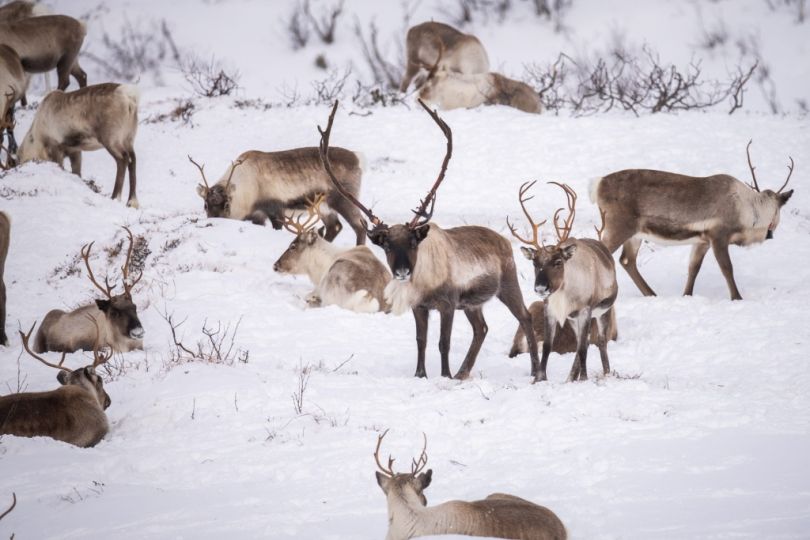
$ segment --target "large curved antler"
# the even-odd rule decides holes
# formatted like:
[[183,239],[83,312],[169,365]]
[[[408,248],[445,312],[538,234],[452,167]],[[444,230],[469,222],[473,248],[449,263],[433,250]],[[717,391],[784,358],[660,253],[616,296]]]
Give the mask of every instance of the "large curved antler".
[[524,204],[535,196],[525,197],[525,194],[536,184],[536,180],[530,182],[525,182],[519,189],[519,201],[524,214],[528,221],[533,231],[533,235],[531,240],[527,240],[518,234],[515,226],[509,222],[509,218],[507,216],[507,224],[513,236],[522,242],[533,247],[538,250],[542,248],[542,243],[538,233],[539,227],[546,223],[547,219],[539,223],[535,223]]
[[126,258],[121,268],[122,272],[122,280],[126,296],[131,296],[131,289],[140,281],[143,276],[143,270],[141,270],[137,278],[134,280],[128,283],[130,265],[134,247],[134,238],[132,232],[127,226],[121,227],[126,231],[129,238],[129,245]]
[[384,467],[381,463],[379,457],[379,453],[381,445],[383,439],[387,434],[389,430],[387,429],[380,435],[378,435],[378,439],[374,455],[375,460],[377,465],[381,472],[387,476],[392,477],[396,474],[393,470],[393,464],[394,460],[389,454],[388,462],[388,466]]
[[755,174],[755,168],[752,164],[750,153],[750,147],[752,143],[752,139],[750,139],[746,147],[747,160],[749,167],[753,180],[753,185],[748,184],[751,188],[760,193],[760,188],[759,188]]
[[32,351],[29,346],[29,339],[36,325],[36,321],[32,326],[26,335],[22,330],[18,331],[22,340],[24,350],[31,356],[37,360],[50,367],[63,371],[70,372],[71,370],[63,366],[66,355],[64,351],[59,364],[54,364],[46,360]]
[[793,171],[794,167],[794,163],[793,158],[789,156],[790,162],[788,166],[789,173],[785,181],[782,186],[781,186],[777,192],[777,194],[781,193],[782,191],[787,185],[789,181]]
[[207,181],[207,179],[204,172],[204,165],[201,165],[196,162],[190,155],[187,155],[189,161],[197,167],[201,175],[203,182],[207,191],[210,187]]
[[97,281],[91,268],[89,261],[90,253],[94,242],[84,245],[81,249],[81,256],[84,261],[88,273],[88,277],[93,285],[101,291],[108,299],[112,299],[112,290],[115,288],[109,284],[108,277],[105,277],[105,285],[103,286]]
[[428,458],[426,451],[426,447],[427,443],[426,435],[423,431],[423,448],[420,455],[418,459],[412,459],[411,475],[415,476],[423,470],[427,464]]
[[283,215],[283,226],[290,232],[298,236],[303,234],[315,226],[318,221],[322,219],[319,208],[325,197],[323,193],[318,193],[315,198],[311,200],[307,200],[307,219],[302,224],[300,216],[294,220],[292,212]]
[[113,354],[113,349],[111,345],[106,353],[101,353],[100,330],[97,320],[92,315],[87,315],[95,327],[96,331],[96,336],[94,341],[93,352],[94,361],[92,365],[93,369],[102,364],[104,364],[112,358]]
[[[408,223],[408,227],[412,229],[418,228],[423,226],[429,222],[432,216],[435,204],[436,194],[438,188],[444,179],[448,165],[452,155],[452,132],[449,126],[441,119],[436,111],[431,109],[420,99],[418,99],[419,104],[424,108],[441,130],[445,136],[447,143],[446,153],[438,176],[427,195],[421,202],[419,207],[413,211],[415,215],[413,219]],[[430,211],[426,210],[430,204]]]
[[568,239],[572,230],[573,224],[575,217],[575,206],[577,197],[576,193],[569,185],[553,181],[548,184],[556,185],[564,190],[566,194],[569,213],[561,227],[558,220],[560,213],[565,210],[561,208],[554,212],[553,222],[558,239],[558,246]]

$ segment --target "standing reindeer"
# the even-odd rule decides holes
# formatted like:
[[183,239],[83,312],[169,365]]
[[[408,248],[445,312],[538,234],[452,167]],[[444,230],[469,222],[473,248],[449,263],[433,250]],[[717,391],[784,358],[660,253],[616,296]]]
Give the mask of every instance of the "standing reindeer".
[[[483,304],[495,296],[508,307],[527,333],[531,333],[531,318],[523,302],[510,243],[505,238],[488,228],[477,226],[463,226],[444,230],[431,222],[437,190],[444,178],[452,153],[452,133],[448,125],[421,101],[420,105],[425,109],[447,138],[447,148],[440,172],[432,187],[409,223],[388,226],[341,186],[332,172],[328,154],[329,138],[338,103],[334,103],[325,132],[321,130],[320,156],[325,170],[338,190],[368,217],[374,227],[366,231],[372,242],[383,249],[394,278],[385,288],[385,300],[396,315],[412,309],[416,323],[417,365],[415,376],[426,377],[425,358],[429,309],[439,310],[441,319],[439,347],[441,357],[441,375],[450,378],[449,355],[452,328],[455,310],[463,310],[473,329],[473,340],[455,379],[465,379],[469,376],[488,330],[482,311]],[[536,343],[531,339],[529,346],[532,362],[532,376],[539,366]]]
[[651,170],[623,170],[596,180],[590,188],[591,198],[607,216],[603,241],[611,254],[623,245],[620,262],[644,296],[655,296],[654,292],[640,274],[636,262],[642,239],[668,244],[693,244],[684,295],[692,295],[696,278],[709,247],[711,247],[728,287],[732,301],[742,299],[735,281],[728,249],[730,244],[746,246],[772,238],[780,220],[780,211],[793,194],[793,190],[782,192],[787,185],[793,172],[794,163],[791,157],[787,178],[778,191],[766,190],[760,191],[751,161],[749,140],[746,151],[753,184],[747,185],[731,176],[722,174],[705,177],[692,177],[674,173]]
[[490,105],[505,105],[530,113],[539,113],[543,110],[540,98],[536,91],[525,83],[511,79],[494,72],[486,73],[464,74],[447,71],[432,72],[418,93],[421,100],[434,104],[444,110],[459,108],[473,108],[483,104]]
[[366,246],[356,246],[345,250],[335,246],[320,236],[314,228],[320,217],[319,208],[324,196],[320,197],[309,204],[307,220],[302,223],[299,219],[293,220],[292,216],[285,216],[284,227],[295,235],[295,239],[272,267],[276,272],[295,274],[307,274],[316,288],[307,297],[307,303],[312,307],[324,306],[333,304],[346,309],[359,312],[376,312],[385,309],[384,289],[392,277],[387,269]]
[[70,159],[72,173],[81,176],[81,152],[104,148],[115,158],[117,169],[112,198],[121,200],[125,172],[129,174],[129,192],[127,207],[139,208],[136,190],[136,157],[134,149],[134,140],[137,132],[139,95],[137,87],[127,84],[103,83],[67,93],[57,90],[47,95],[40,105],[32,124],[19,149],[19,156],[21,163],[33,160],[52,161],[62,166],[65,157]]
[[524,256],[533,262],[535,274],[535,292],[543,298],[545,323],[541,363],[535,381],[546,380],[546,366],[559,326],[570,320],[576,337],[577,351],[569,376],[568,381],[587,380],[586,364],[591,321],[596,320],[598,332],[597,344],[599,349],[604,373],[608,374],[610,369],[607,351],[608,331],[618,291],[613,258],[599,240],[570,238],[575,214],[576,194],[568,185],[552,182],[563,189],[567,197],[569,214],[561,226],[558,219],[563,209],[559,209],[554,213],[553,221],[559,242],[554,246],[545,246],[539,243],[538,229],[546,221],[536,224],[524,204],[532,198],[525,196],[536,182],[526,182],[519,189],[519,199],[523,212],[533,230],[533,238],[527,239],[517,234],[515,227],[507,221],[510,230],[516,238],[531,247],[520,247]]
[[24,349],[29,355],[46,365],[59,370],[57,378],[62,387],[46,392],[36,392],[18,393],[0,397],[0,433],[24,437],[46,436],[80,447],[93,447],[108,433],[109,427],[105,412],[111,403],[109,395],[104,391],[102,379],[94,368],[107,362],[114,352],[110,349],[105,353],[100,353],[101,343],[97,325],[93,349],[94,360],[92,365],[74,370],[63,367],[65,354],[58,364],[52,364],[29,349],[29,339],[36,323],[33,324],[27,335],[20,331]]
[[424,492],[432,481],[432,469],[422,472],[427,464],[426,443],[419,458],[412,461],[411,473],[396,473],[393,469],[394,458],[389,457],[387,466],[382,465],[379,454],[381,444],[387,430],[378,439],[374,455],[378,470],[376,474],[377,481],[387,499],[389,526],[385,540],[405,540],[416,537],[448,534],[511,539],[536,540],[564,540],[568,537],[565,527],[557,515],[547,508],[516,496],[500,493],[492,493],[485,499],[471,502],[456,500],[429,507]]
[[[80,349],[89,351],[99,339],[102,347],[107,347],[116,352],[125,352],[143,348],[144,330],[137,316],[137,308],[132,299],[131,291],[143,276],[142,271],[135,280],[129,280],[129,268],[133,251],[134,240],[130,230],[124,227],[129,237],[129,245],[125,261],[121,268],[124,293],[117,295],[112,294],[114,286],[110,286],[106,277],[103,287],[95,277],[89,262],[89,258],[93,243],[84,246],[81,252],[91,283],[104,294],[104,299],[98,299],[93,303],[68,312],[56,309],[49,312],[43,320],[35,338],[34,351],[38,353],[49,351],[74,352]],[[98,336],[93,332],[100,332]]]
[[[207,216],[251,221],[262,226],[269,218],[274,229],[280,230],[284,222],[285,209],[304,210],[308,200],[312,200],[320,194],[324,194],[327,208],[321,209],[324,226],[324,236],[330,243],[343,228],[337,216],[341,215],[355,232],[357,246],[365,243],[365,227],[361,214],[332,187],[321,165],[317,147],[310,147],[276,152],[247,151],[237,158],[214,186],[209,186],[202,167],[189,156],[189,160],[197,167],[204,183],[197,186],[197,193],[204,199]],[[357,197],[361,187],[362,172],[361,156],[354,152],[337,147],[330,149],[330,159],[334,160],[341,187]]]
[[[426,22],[412,27],[408,30],[406,39],[407,61],[406,71],[400,86],[400,91],[405,93],[415,76],[421,71],[427,71],[429,77],[440,71],[449,71],[466,74],[485,73],[489,71],[489,62],[487,54],[482,44],[475,36],[462,33],[448,25],[435,22]],[[422,86],[418,81],[416,87]]]
[[12,157],[17,151],[17,144],[15,140],[13,131],[14,125],[14,106],[19,101],[23,101],[29,81],[29,77],[24,71],[19,57],[13,49],[5,45],[0,45],[0,147],[3,142],[3,132],[7,132],[9,141],[7,149],[9,166],[14,164]]

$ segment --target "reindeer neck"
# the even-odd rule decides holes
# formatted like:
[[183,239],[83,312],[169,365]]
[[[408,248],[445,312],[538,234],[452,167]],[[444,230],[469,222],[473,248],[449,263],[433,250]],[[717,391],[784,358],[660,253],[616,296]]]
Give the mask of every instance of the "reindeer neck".
[[307,255],[308,259],[306,267],[308,276],[314,285],[318,285],[331,267],[334,261],[340,254],[343,250],[326,241],[319,238],[313,248],[308,250]]

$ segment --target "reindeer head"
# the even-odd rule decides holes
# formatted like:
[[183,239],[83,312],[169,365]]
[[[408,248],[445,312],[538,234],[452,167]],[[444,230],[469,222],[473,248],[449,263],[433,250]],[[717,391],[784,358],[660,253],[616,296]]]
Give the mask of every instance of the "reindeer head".
[[388,430],[379,435],[374,455],[375,460],[379,469],[376,473],[377,482],[387,497],[395,497],[414,504],[427,505],[427,500],[423,492],[430,485],[432,478],[432,470],[430,469],[423,473],[421,472],[427,464],[426,443],[426,436],[424,436],[424,446],[419,458],[412,461],[411,473],[395,473],[392,468],[394,459],[389,456],[387,467],[383,466],[379,457],[380,446]]
[[96,367],[107,362],[112,356],[113,352],[111,348],[104,352],[100,351],[100,332],[96,320],[90,317],[96,328],[96,338],[93,351],[94,359],[93,364],[73,370],[63,366],[66,354],[63,353],[60,362],[56,364],[49,362],[32,351],[29,346],[29,340],[36,324],[35,322],[27,334],[19,331],[24,349],[29,355],[48,366],[59,370],[57,377],[58,382],[64,386],[79,386],[95,397],[101,407],[105,410],[111,405],[111,400],[103,387],[103,378],[95,371]]
[[444,178],[452,153],[452,133],[450,128],[438,115],[419,100],[420,104],[428,113],[445,135],[447,142],[447,148],[440,172],[432,187],[417,209],[413,210],[414,216],[410,223],[388,226],[361,203],[340,184],[332,171],[328,156],[329,138],[338,103],[335,102],[325,131],[318,127],[321,136],[320,147],[320,158],[331,181],[338,191],[362,211],[369,219],[373,227],[367,230],[367,235],[370,240],[385,251],[388,264],[395,279],[404,281],[410,279],[417,262],[419,244],[427,237],[430,227],[429,222],[433,213],[437,190]]
[[771,205],[777,209],[771,219],[765,239],[773,239],[773,232],[778,226],[780,219],[781,207],[785,205],[791,197],[793,193],[792,189],[786,192],[782,192],[787,185],[794,169],[794,162],[791,156],[789,158],[790,162],[788,166],[788,175],[782,186],[775,192],[769,189],[762,191],[759,188],[755,174],[755,168],[752,164],[750,156],[750,148],[752,141],[750,139],[746,149],[747,158],[753,181],[753,184],[749,184],[749,187],[773,203]]
[[142,339],[145,333],[137,314],[137,307],[134,303],[131,294],[133,287],[139,282],[143,274],[142,270],[137,278],[131,281],[129,279],[129,270],[134,244],[134,238],[129,228],[124,227],[129,237],[129,245],[126,259],[121,268],[124,292],[117,295],[112,294],[114,286],[110,285],[106,276],[103,287],[95,277],[89,262],[89,258],[93,243],[88,244],[83,247],[81,252],[91,283],[104,294],[104,298],[95,301],[99,310],[104,313],[111,326],[117,330],[118,335],[126,336],[132,339]]
[[319,194],[314,200],[308,201],[307,210],[307,218],[302,222],[300,217],[294,220],[292,211],[284,216],[283,226],[289,231],[295,234],[295,238],[286,250],[275,263],[273,267],[275,272],[296,274],[305,273],[304,266],[300,262],[321,243],[326,242],[318,233],[315,227],[321,218],[319,208],[324,199],[324,194]]
[[198,184],[197,188],[197,192],[204,201],[204,208],[208,218],[222,217],[226,218],[230,217],[231,203],[236,189],[236,185],[230,183],[237,167],[243,163],[243,160],[239,160],[231,164],[229,176],[224,184],[220,182],[210,187],[204,173],[204,165],[200,165],[188,156],[189,161],[197,167],[203,180],[203,184]]
[[506,219],[511,232],[517,239],[532,247],[521,247],[521,251],[525,257],[533,262],[535,273],[535,293],[545,298],[560,288],[564,282],[565,268],[565,263],[573,257],[577,248],[576,244],[568,241],[571,231],[575,215],[576,194],[570,186],[554,182],[548,182],[562,188],[566,194],[569,210],[569,214],[563,223],[559,224],[559,218],[564,209],[560,207],[554,214],[553,221],[559,242],[554,246],[547,246],[543,245],[538,233],[539,227],[546,223],[546,220],[538,224],[534,222],[524,204],[533,197],[525,197],[526,193],[533,187],[536,181],[524,183],[519,190],[519,200],[523,211],[533,231],[532,239],[527,239],[517,234],[516,228]]

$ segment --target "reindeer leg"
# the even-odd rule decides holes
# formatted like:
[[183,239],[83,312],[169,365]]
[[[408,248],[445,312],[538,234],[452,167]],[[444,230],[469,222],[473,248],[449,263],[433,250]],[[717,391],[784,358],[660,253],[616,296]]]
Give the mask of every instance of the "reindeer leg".
[[413,79],[419,71],[420,67],[418,64],[408,61],[406,71],[402,81],[399,88],[399,92],[405,93]]
[[67,154],[71,165],[71,169],[72,173],[80,177],[81,177],[82,159],[81,150],[77,150]]
[[607,335],[610,325],[610,321],[613,311],[613,307],[595,319],[597,327],[597,338],[596,343],[599,349],[603,369],[603,373],[607,376],[610,372],[610,367],[607,349],[608,335]]
[[697,275],[702,265],[703,260],[709,248],[709,242],[701,242],[694,245],[691,253],[689,265],[689,271],[686,285],[683,294],[686,296],[692,296]]
[[655,296],[655,293],[643,278],[637,268],[637,256],[641,243],[641,238],[632,238],[624,243],[622,252],[620,258],[620,262],[631,278],[634,283],[645,296]]
[[120,200],[123,187],[124,178],[127,164],[123,156],[117,155],[111,152],[116,162],[116,178],[111,198],[114,199]]
[[136,190],[136,156],[133,150],[129,150],[126,155],[129,179],[129,196],[127,202],[127,207],[139,208]]
[[483,316],[482,307],[464,309],[464,311],[473,329],[473,339],[466,356],[460,368],[454,378],[463,380],[468,378],[474,366],[478,354],[486,336],[488,329],[486,322]]
[[428,309],[418,307],[413,309],[416,327],[417,355],[417,367],[415,377],[427,378],[425,367],[425,355],[427,335],[428,325]]
[[439,348],[441,359],[441,376],[450,378],[452,377],[449,366],[449,354],[451,342],[451,336],[455,310],[453,306],[443,306],[440,310],[440,331]]
[[356,245],[364,245],[366,240],[366,233],[365,222],[359,210],[353,204],[338,193],[336,193],[326,201],[332,209],[343,217],[356,234]]
[[531,374],[535,382],[539,380],[546,380],[545,367],[545,363],[541,364],[538,354],[537,339],[536,341],[532,321],[532,317],[530,313],[526,308],[517,278],[517,272],[513,265],[511,272],[506,273],[503,278],[499,292],[496,297],[504,304],[518,321],[527,339],[527,344],[530,355],[531,363]]
[[[552,345],[555,339],[558,325],[556,320],[551,317],[546,306],[544,316],[545,314],[544,342],[543,340],[542,356],[537,374],[535,376],[534,382],[543,381],[547,380],[546,371],[549,356],[552,350]],[[532,343],[530,339],[528,343]]]
[[583,309],[577,317],[573,321],[573,325],[577,339],[577,350],[573,364],[569,375],[568,382],[579,380],[583,381],[587,379],[587,370],[586,365],[589,342],[589,329],[591,318],[591,309]]
[[715,257],[726,280],[732,300],[741,300],[742,298],[736,285],[733,274],[733,269],[728,250],[728,241],[715,238],[711,240],[711,244]]
[[77,82],[80,88],[83,88],[87,86],[87,76],[85,71],[81,67],[78,62],[77,58],[73,63],[73,64],[70,70],[70,75],[72,75]]
[[327,242],[332,242],[342,229],[342,225],[339,220],[336,213],[330,213],[323,215],[323,226],[319,232]]

